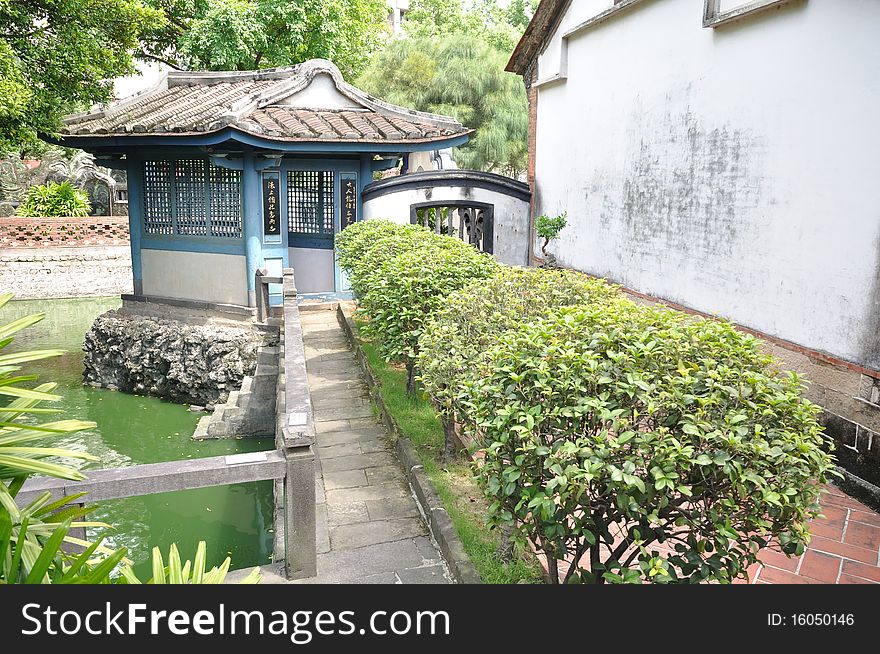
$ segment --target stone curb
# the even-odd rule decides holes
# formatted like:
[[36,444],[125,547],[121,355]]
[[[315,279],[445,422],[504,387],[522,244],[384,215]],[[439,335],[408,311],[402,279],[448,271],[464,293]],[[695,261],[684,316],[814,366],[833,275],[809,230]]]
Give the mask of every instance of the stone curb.
[[443,505],[435,488],[425,472],[421,460],[410,439],[406,437],[388,410],[379,391],[379,383],[363,353],[355,334],[355,328],[351,318],[340,305],[337,309],[337,317],[354,349],[365,376],[372,399],[378,408],[381,419],[394,441],[396,454],[410,484],[433,537],[441,551],[456,583],[465,584],[479,584],[483,583],[473,564],[470,560],[460,540],[449,515]]

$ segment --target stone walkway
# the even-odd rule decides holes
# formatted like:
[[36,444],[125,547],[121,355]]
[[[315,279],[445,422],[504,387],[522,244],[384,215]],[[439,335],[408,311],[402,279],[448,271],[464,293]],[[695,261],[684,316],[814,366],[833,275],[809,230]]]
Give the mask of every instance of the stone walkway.
[[312,310],[301,312],[307,368],[317,431],[318,475],[316,493],[317,505],[318,576],[299,583],[451,583],[441,555],[432,542],[385,432],[375,417],[360,367],[334,311]]

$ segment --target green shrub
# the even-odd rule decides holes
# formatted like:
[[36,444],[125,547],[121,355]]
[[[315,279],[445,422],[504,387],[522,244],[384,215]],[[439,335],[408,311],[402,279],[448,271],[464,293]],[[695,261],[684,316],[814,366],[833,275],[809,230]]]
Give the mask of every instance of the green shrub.
[[467,387],[465,400],[476,421],[485,459],[477,471],[490,504],[490,523],[530,538],[547,556],[552,577],[556,579],[558,559],[573,563],[563,581],[605,583],[732,581],[756,561],[757,552],[775,537],[787,553],[800,553],[808,539],[807,521],[816,515],[816,501],[832,468],[832,458],[822,450],[825,439],[815,418],[819,409],[801,396],[802,384],[794,373],[776,373],[773,360],[759,351],[758,340],[723,322],[692,319],[679,313],[624,301],[555,310],[549,317],[507,333],[489,355],[491,371]]
[[398,254],[428,243],[440,244],[439,236],[426,228],[414,225],[401,225],[385,220],[369,220],[347,227],[336,239],[336,250],[339,263],[348,276],[350,287],[359,298],[365,296],[380,264],[384,261]]
[[81,217],[89,215],[91,207],[87,194],[83,191],[76,188],[66,181],[59,184],[51,181],[46,184],[32,187],[28,191],[26,198],[16,211],[17,215],[24,217]]
[[452,437],[453,420],[463,421],[468,418],[458,398],[466,383],[485,373],[487,353],[501,335],[530,321],[542,317],[555,308],[591,302],[603,303],[620,297],[618,289],[603,281],[569,270],[551,270],[534,268],[504,267],[490,278],[475,280],[449,295],[436,315],[426,326],[419,340],[418,368],[422,384],[441,416],[445,432],[444,459],[456,454]]
[[408,375],[408,391],[413,392],[413,368],[418,349],[418,340],[426,323],[450,293],[477,279],[486,279],[501,267],[492,256],[480,253],[472,247],[455,238],[437,235],[422,229],[401,253],[387,257],[366,255],[372,267],[366,292],[360,299],[360,309],[370,318],[364,327],[365,333],[376,341],[382,354],[388,359],[401,360],[406,363]]

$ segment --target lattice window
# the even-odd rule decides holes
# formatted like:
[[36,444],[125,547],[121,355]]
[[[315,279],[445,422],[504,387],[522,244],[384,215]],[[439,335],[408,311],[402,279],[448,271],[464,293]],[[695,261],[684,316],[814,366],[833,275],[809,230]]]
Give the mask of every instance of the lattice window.
[[173,221],[171,191],[171,164],[167,161],[145,161],[144,166],[143,193],[144,198],[143,216],[145,233],[155,235],[173,235]]
[[175,190],[177,233],[181,235],[194,236],[207,236],[207,209],[205,181],[205,175],[206,161],[198,159],[183,159],[175,161]]
[[332,237],[334,231],[335,185],[335,177],[333,171],[289,171],[288,176],[288,216],[290,233],[322,237]]
[[212,165],[209,168],[209,195],[210,201],[211,235],[215,237],[238,238],[242,237],[241,196],[241,172]]
[[192,237],[242,238],[241,172],[218,167],[203,159],[181,159],[174,161],[145,161],[144,166],[144,232],[151,235],[178,235]]

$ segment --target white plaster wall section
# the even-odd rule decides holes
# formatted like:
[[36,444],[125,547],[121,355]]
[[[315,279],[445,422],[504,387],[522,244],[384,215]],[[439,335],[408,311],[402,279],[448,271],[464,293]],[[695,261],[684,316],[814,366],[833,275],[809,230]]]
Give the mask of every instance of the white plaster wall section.
[[278,105],[314,109],[364,109],[361,105],[357,104],[339,92],[331,76],[327,74],[317,74],[313,79],[310,84],[299,92],[279,102]]
[[149,296],[156,296],[248,306],[246,263],[245,256],[210,253],[180,252],[165,250],[142,249],[142,268],[143,294]]
[[[618,280],[636,289],[709,312],[716,312],[755,329],[857,362],[867,361],[866,320],[877,294],[878,227],[880,223],[880,136],[873,111],[880,101],[880,43],[874,28],[880,21],[880,2],[819,0],[782,5],[716,29],[701,27],[701,4],[690,0],[644,0],[616,17],[569,38],[569,79],[538,88],[537,214],[568,212],[569,226],[551,248],[562,263]],[[584,18],[566,18],[554,41],[569,23]]]
[[408,224],[410,220],[410,205],[424,202],[471,201],[494,205],[494,253],[499,260],[510,265],[528,265],[528,219],[529,205],[527,201],[487,189],[469,187],[438,186],[427,189],[407,189],[373,197],[363,203],[364,219],[386,219],[402,224]]

